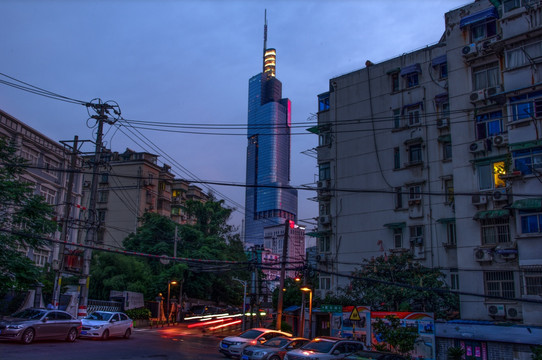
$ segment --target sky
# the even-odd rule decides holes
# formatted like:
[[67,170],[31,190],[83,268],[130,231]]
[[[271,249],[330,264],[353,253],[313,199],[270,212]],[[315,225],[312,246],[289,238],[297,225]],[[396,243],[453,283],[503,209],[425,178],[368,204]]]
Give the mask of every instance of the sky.
[[[277,78],[283,83],[283,95],[292,101],[292,123],[291,186],[316,186],[317,159],[306,154],[317,146],[317,137],[303,130],[314,125],[318,95],[328,90],[329,79],[364,67],[367,60],[377,63],[438,42],[445,30],[444,13],[471,2],[467,0],[287,0],[280,1],[242,0],[1,0],[0,5],[0,81],[9,79],[5,75],[73,99],[88,101],[96,98],[118,102],[124,119],[134,127],[132,120],[205,125],[205,129],[179,128],[175,131],[152,124],[136,130],[128,125],[105,126],[105,145],[113,151],[124,152],[127,148],[159,154],[159,163],[170,164],[176,177],[194,181],[199,180],[232,184],[237,186],[212,185],[216,198],[225,199],[227,205],[237,209],[229,222],[240,227],[244,216],[244,187],[245,177],[248,80],[262,70],[264,12],[267,11],[268,47],[277,49]],[[0,108],[55,141],[93,138],[95,130],[85,107],[29,93],[0,83]],[[312,229],[319,211],[313,191],[300,190],[298,223]],[[235,125],[236,129],[226,130],[224,125]]]

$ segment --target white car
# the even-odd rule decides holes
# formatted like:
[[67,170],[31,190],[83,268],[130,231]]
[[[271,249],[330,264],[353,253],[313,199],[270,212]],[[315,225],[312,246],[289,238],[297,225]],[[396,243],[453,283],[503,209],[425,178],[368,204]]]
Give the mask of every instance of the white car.
[[287,352],[283,360],[326,360],[341,359],[350,354],[364,349],[363,343],[359,341],[330,337],[326,336],[322,336],[314,339],[300,348]]
[[82,319],[82,330],[80,336],[85,337],[99,338],[106,340],[111,336],[121,336],[125,338],[129,338],[132,332],[133,322],[127,315],[121,312],[97,311]]
[[264,343],[268,340],[280,336],[289,338],[293,335],[280,331],[263,328],[252,328],[244,332],[237,336],[230,336],[223,339],[219,345],[219,352],[223,353],[227,357],[231,357],[240,358],[245,347]]

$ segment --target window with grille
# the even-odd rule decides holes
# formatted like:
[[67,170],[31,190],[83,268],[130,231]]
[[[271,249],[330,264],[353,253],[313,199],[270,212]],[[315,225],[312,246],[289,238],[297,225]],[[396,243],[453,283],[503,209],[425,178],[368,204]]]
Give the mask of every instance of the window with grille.
[[451,246],[456,246],[457,244],[456,231],[456,226],[455,222],[451,222],[446,224],[447,236],[447,244]]
[[524,277],[524,295],[537,295],[542,296],[542,271],[530,272],[532,271],[524,271],[523,275]]
[[394,246],[396,248],[403,248],[403,229],[401,228],[395,228],[394,230],[393,228]]
[[505,243],[510,241],[510,234],[509,223],[508,219],[485,219],[480,221],[481,223],[481,228],[482,244],[494,244]]
[[514,276],[512,271],[490,271],[484,272],[485,288],[485,293],[486,295],[502,297],[507,298],[515,298],[515,291]]

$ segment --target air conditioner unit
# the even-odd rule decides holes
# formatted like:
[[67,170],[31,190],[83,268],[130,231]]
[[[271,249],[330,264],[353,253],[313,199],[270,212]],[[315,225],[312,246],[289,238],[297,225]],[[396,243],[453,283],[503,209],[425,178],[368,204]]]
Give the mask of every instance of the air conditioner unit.
[[462,54],[466,57],[473,56],[477,54],[478,52],[477,44],[473,43],[463,47],[462,52]]
[[328,190],[330,186],[330,181],[328,180],[322,180],[317,182],[317,186],[318,190]]
[[469,144],[469,152],[474,153],[482,152],[486,150],[486,144],[485,140],[480,140]]
[[425,259],[425,248],[422,246],[418,246],[413,249],[413,255],[414,259]]
[[497,135],[493,137],[492,141],[493,145],[497,147],[506,146],[508,143],[508,137],[505,135]]
[[519,305],[506,305],[506,318],[512,320],[519,320],[523,319],[522,312],[522,307]]
[[494,317],[504,317],[505,315],[505,306],[502,304],[488,304],[487,307],[487,311],[489,316]]
[[495,202],[503,201],[507,201],[507,189],[503,187],[504,188],[497,188],[493,191],[492,196],[492,200]]
[[470,96],[470,101],[473,102],[481,101],[486,99],[486,93],[485,89],[481,89],[483,90],[477,90],[471,93]]
[[482,48],[484,49],[488,49],[492,44],[496,43],[499,39],[500,38],[496,36],[489,39],[488,39],[482,43]]
[[442,118],[437,120],[437,128],[448,128],[450,123],[449,118]]
[[471,200],[472,204],[475,205],[482,205],[487,204],[487,196],[485,195],[475,194],[477,195],[472,195]]
[[498,86],[488,88],[486,89],[486,93],[487,97],[491,97],[499,94],[502,93],[502,86],[500,85],[496,85]]
[[493,256],[489,250],[485,249],[476,248],[475,250],[474,248],[474,255],[475,261],[480,262],[489,262],[493,260]]
[[499,254],[502,259],[507,260],[513,260],[517,258],[517,253],[513,252],[508,252],[506,253],[501,253]]
[[319,220],[320,224],[325,225],[326,225],[330,224],[331,218],[329,215],[323,215],[325,216],[320,216]]

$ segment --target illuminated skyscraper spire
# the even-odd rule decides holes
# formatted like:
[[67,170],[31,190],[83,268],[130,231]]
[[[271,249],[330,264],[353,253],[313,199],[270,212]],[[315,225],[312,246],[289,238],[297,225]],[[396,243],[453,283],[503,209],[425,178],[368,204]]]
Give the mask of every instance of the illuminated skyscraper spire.
[[263,72],[267,78],[274,77],[276,76],[275,70],[276,60],[276,50],[272,48],[267,50],[267,26],[266,11],[265,9],[264,24],[264,38],[263,61]]

